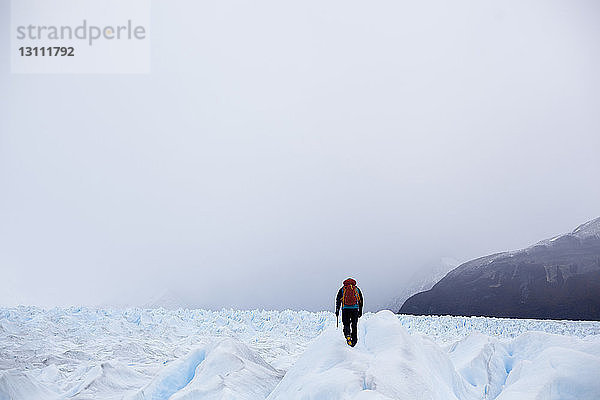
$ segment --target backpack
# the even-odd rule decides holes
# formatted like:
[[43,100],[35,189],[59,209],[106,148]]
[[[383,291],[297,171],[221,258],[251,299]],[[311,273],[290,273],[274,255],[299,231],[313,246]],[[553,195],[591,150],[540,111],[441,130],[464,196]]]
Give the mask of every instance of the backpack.
[[342,306],[353,306],[359,304],[360,295],[356,286],[356,281],[350,279],[344,282],[342,298]]

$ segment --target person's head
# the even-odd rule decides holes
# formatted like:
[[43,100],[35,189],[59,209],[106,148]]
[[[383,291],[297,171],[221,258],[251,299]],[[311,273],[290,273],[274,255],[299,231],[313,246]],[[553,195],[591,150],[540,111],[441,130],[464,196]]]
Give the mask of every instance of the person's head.
[[351,285],[356,285],[357,283],[355,279],[349,277],[345,281],[344,279],[343,284],[344,286]]

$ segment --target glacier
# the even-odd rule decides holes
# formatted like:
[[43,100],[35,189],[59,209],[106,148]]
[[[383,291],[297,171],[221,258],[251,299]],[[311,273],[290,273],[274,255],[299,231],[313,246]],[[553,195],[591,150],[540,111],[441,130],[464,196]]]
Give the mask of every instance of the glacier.
[[347,346],[331,312],[243,310],[219,310],[112,309],[79,307],[45,309],[31,306],[0,308],[0,400],[106,399],[111,400],[179,400],[330,399],[334,400],[439,399],[473,400],[478,399],[600,399],[600,321],[552,321],[467,317],[397,315],[387,311],[366,314],[359,320],[359,342],[354,349]]

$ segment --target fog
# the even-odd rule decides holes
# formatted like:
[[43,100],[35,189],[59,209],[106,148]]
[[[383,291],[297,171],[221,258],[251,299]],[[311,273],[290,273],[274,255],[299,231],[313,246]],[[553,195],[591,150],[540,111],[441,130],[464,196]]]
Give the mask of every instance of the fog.
[[[525,247],[539,240],[572,230],[575,226],[600,215],[600,4],[596,1],[413,2],[403,1],[187,1],[152,2],[150,75],[10,74],[8,28],[1,37],[0,89],[0,305],[142,304],[166,289],[186,299],[188,305],[207,308],[332,309],[335,295],[344,278],[354,276],[365,295],[365,308],[370,311],[385,306],[420,268],[427,268],[447,256],[463,261],[495,252]],[[1,1],[0,26],[9,26],[9,1]]]

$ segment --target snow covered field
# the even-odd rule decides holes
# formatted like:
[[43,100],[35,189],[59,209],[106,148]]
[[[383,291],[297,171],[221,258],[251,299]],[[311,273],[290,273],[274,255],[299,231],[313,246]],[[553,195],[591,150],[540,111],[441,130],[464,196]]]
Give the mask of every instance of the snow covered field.
[[34,307],[0,308],[0,400],[101,399],[147,400],[152,399],[353,399],[357,400],[408,399],[600,399],[600,322],[514,320],[486,318],[398,316],[386,311],[363,316],[359,324],[359,344],[354,348],[348,347],[335,324],[335,317],[331,312],[262,311],[144,310],[138,309],[118,310],[75,308],[45,310]]

